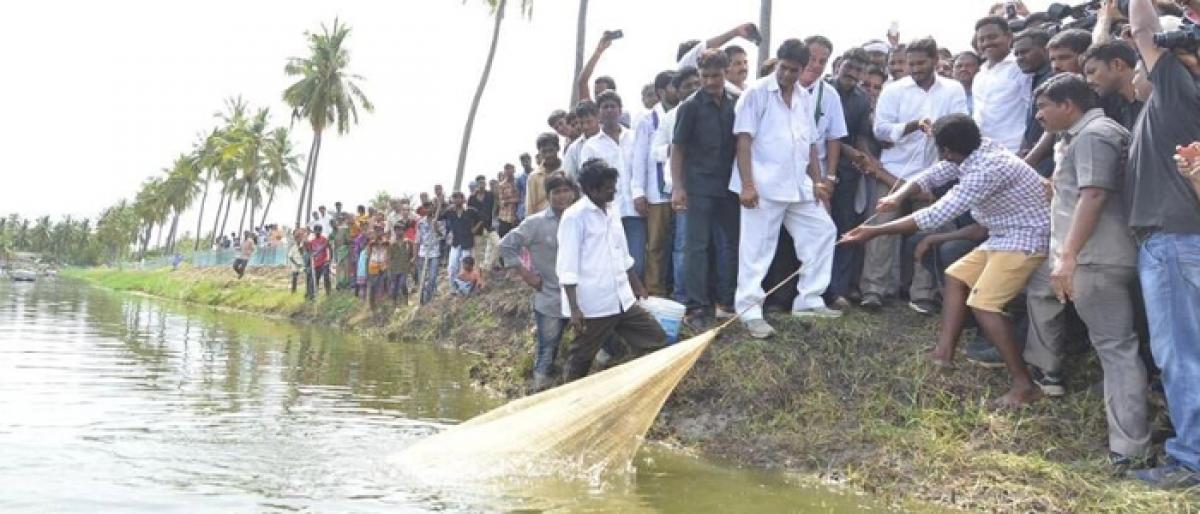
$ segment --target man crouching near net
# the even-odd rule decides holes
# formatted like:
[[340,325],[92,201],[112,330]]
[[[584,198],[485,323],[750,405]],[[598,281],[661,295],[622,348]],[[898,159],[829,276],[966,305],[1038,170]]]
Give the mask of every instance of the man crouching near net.
[[556,268],[563,295],[563,315],[568,318],[576,336],[566,352],[565,382],[573,381],[587,374],[598,351],[614,334],[618,335],[637,353],[646,353],[666,346],[667,336],[656,320],[635,301],[639,298],[647,298],[646,290],[633,270],[634,260],[629,252],[618,208],[612,204],[617,187],[618,171],[599,158],[584,162],[577,179],[584,195],[563,213],[558,227],[558,250]]

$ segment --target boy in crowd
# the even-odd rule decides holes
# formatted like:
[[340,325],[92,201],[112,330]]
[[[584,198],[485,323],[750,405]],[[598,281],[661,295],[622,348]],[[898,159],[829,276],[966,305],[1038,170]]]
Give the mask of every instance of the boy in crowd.
[[420,219],[417,227],[418,255],[421,265],[420,269],[421,281],[420,304],[424,305],[430,302],[436,293],[439,270],[439,258],[441,254],[441,247],[446,231],[444,222],[440,220],[440,213],[433,202],[428,202],[422,205],[426,215]]
[[[552,370],[568,319],[563,312],[557,271],[558,237],[559,222],[564,211],[576,201],[578,194],[575,185],[561,172],[555,172],[539,183],[543,195],[548,198],[549,206],[532,214],[501,240],[500,247],[503,264],[512,270],[535,292],[532,299],[535,319],[537,345],[535,359],[532,391],[537,392],[545,389],[553,383]],[[521,265],[520,258],[523,251],[528,251],[532,265],[530,270]]]
[[620,216],[630,253],[635,259],[635,273],[640,277],[644,276],[646,230],[646,221],[642,214],[634,207],[631,186],[631,174],[634,150],[634,133],[619,123],[623,110],[621,97],[614,91],[606,91],[597,95],[601,130],[587,140],[581,153],[581,161],[586,162],[593,159],[601,159],[618,170],[617,196],[613,207]]
[[563,289],[563,316],[568,317],[576,335],[568,350],[565,382],[573,381],[587,374],[599,349],[615,333],[636,351],[649,351],[666,346],[666,334],[656,320],[635,301],[648,295],[633,269],[634,262],[629,253],[625,236],[618,214],[612,204],[616,192],[618,171],[603,161],[595,159],[584,163],[580,171],[580,183],[584,196],[562,214],[559,227],[556,272]]
[[908,234],[941,226],[969,210],[981,226],[989,230],[989,239],[946,270],[942,324],[937,346],[929,356],[933,364],[944,367],[951,365],[969,306],[988,340],[994,343],[1003,357],[1013,382],[1009,391],[992,404],[998,407],[1017,408],[1034,401],[1040,394],[1023,360],[1013,333],[1012,323],[1003,312],[1005,305],[1023,289],[1030,276],[1046,258],[1049,235],[1049,207],[1041,179],[1032,168],[997,143],[982,138],[978,126],[966,114],[954,114],[940,118],[931,129],[942,161],[878,202],[877,210],[890,211],[918,192],[929,192],[956,179],[960,182],[934,204],[897,220],[874,226],[862,225],[842,237],[842,244],[863,242],[885,234]]
[[394,304],[400,303],[407,306],[409,300],[408,277],[411,273],[414,261],[414,253],[412,249],[412,243],[406,239],[405,234],[409,221],[401,221],[393,225],[388,247],[388,269],[390,297]]
[[454,287],[454,291],[458,294],[465,297],[482,290],[485,285],[484,278],[476,266],[476,262],[473,256],[467,255],[462,260],[462,264],[461,271],[453,278],[452,283]]

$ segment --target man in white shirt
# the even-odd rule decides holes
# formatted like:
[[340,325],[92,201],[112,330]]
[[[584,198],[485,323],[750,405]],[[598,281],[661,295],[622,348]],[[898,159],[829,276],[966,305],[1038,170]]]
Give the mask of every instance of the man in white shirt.
[[[753,23],[745,23],[704,41],[692,40],[681,43],[677,55],[677,69],[692,68],[699,69],[700,56],[710,49],[719,49],[737,36],[758,43],[757,28]],[[745,50],[735,44],[724,49],[731,63],[727,71],[726,89],[735,94],[740,94],[745,88],[749,70],[749,66]],[[686,98],[681,96],[680,101]]]
[[666,334],[655,319],[635,301],[648,295],[634,271],[619,216],[611,204],[617,189],[618,171],[600,159],[585,161],[580,171],[579,183],[585,195],[563,213],[559,224],[556,271],[562,290],[563,315],[568,318],[576,336],[566,355],[565,383],[586,376],[599,349],[615,332],[636,351],[646,352],[663,347],[666,342]]
[[1007,21],[999,17],[985,17],[977,22],[975,36],[977,45],[986,60],[972,82],[973,115],[984,137],[990,139],[1015,153],[1021,148],[1027,124],[1027,117],[1031,104],[1032,77],[1021,70],[1012,51],[1013,35]]
[[793,315],[800,317],[836,317],[842,313],[826,307],[821,295],[829,283],[836,228],[826,208],[831,186],[822,176],[817,158],[818,135],[807,91],[799,85],[799,78],[811,58],[807,47],[801,40],[789,39],[777,51],[778,64],[775,73],[752,84],[737,102],[734,132],[737,136],[736,165],[729,189],[740,195],[741,209],[738,283],[734,310],[743,313],[744,324],[754,338],[770,337],[775,331],[763,318],[762,302],[765,298],[762,283],[775,252],[781,227],[786,227],[796,243],[795,252],[804,265],[797,287],[798,295],[793,304]]
[[597,98],[601,128],[600,132],[588,138],[580,154],[580,162],[586,162],[592,159],[601,159],[619,171],[615,203],[613,207],[622,222],[629,250],[635,261],[634,269],[639,278],[644,276],[646,235],[646,221],[643,215],[634,208],[633,202],[631,178],[634,158],[634,133],[620,124],[622,102],[620,96],[614,91],[610,90],[599,94]]
[[577,179],[579,168],[582,162],[580,158],[583,147],[589,138],[597,134],[600,130],[599,123],[597,118],[598,112],[596,104],[590,100],[581,100],[576,106],[574,112],[579,129],[579,136],[567,146],[564,156],[563,169],[573,180]]
[[[933,121],[949,114],[967,114],[966,95],[959,82],[939,76],[935,71],[939,59],[937,42],[927,38],[910,43],[906,50],[910,75],[885,86],[878,100],[875,115],[874,132],[877,140],[893,145],[883,150],[881,161],[884,170],[876,174],[875,195],[867,204],[874,205],[898,186],[898,181],[907,181],[937,162],[937,152],[928,132]],[[868,242],[865,247],[865,258],[860,287],[863,297],[861,305],[868,309],[877,309],[883,306],[883,297],[896,279],[893,275],[896,245],[900,243],[900,236],[884,236]],[[914,311],[919,307],[927,313],[936,294],[933,278],[922,266],[915,266],[910,298]],[[886,223],[921,206],[915,204],[900,212],[876,213],[873,223]]]
[[655,133],[662,124],[668,112],[673,110],[678,101],[676,89],[671,84],[676,74],[672,71],[663,71],[656,76],[654,85],[659,102],[653,105],[650,111],[635,124],[634,151],[632,167],[631,188],[635,210],[646,218],[646,259],[644,281],[650,295],[664,297],[671,293],[667,289],[667,274],[673,239],[672,228],[673,215],[667,178],[670,172],[665,162],[655,158],[652,149]]

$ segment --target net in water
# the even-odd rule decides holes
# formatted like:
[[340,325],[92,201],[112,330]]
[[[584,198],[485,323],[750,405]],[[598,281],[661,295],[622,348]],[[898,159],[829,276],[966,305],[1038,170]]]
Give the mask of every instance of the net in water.
[[630,470],[633,457],[669,395],[716,336],[717,329],[705,333],[615,367],[544,392],[516,400],[416,443],[396,456],[396,462],[406,471],[427,480],[480,480],[551,475],[596,480]]

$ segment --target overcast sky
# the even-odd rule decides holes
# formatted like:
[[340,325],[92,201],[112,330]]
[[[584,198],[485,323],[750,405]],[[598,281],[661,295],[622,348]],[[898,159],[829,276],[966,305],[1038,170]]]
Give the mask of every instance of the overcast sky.
[[[10,117],[0,128],[4,151],[0,212],[94,217],[106,206],[133,195],[142,181],[156,174],[216,123],[213,117],[227,97],[240,95],[253,105],[270,107],[273,124],[288,125],[289,112],[279,97],[290,80],[282,72],[286,57],[305,55],[304,33],[339,17],[350,25],[351,70],[366,77],[360,85],[377,107],[345,136],[326,135],[319,162],[316,203],[362,203],[379,191],[416,193],[438,183],[452,184],[464,120],[486,55],[492,24],[484,0],[316,1],[305,0],[168,2],[4,1],[0,15],[7,23],[0,36],[8,71],[0,86]],[[503,27],[492,76],[476,121],[466,175],[492,174],[532,147],[548,113],[567,104],[571,80],[577,0],[535,0],[531,19],[523,19],[511,5]],[[596,73],[613,75],[628,106],[639,104],[637,92],[656,72],[672,66],[676,46],[683,39],[711,37],[741,22],[758,21],[758,0],[590,0],[587,54],[603,29],[623,29],[626,36],[607,52]],[[985,12],[991,0],[859,0],[851,2],[777,0],[774,7],[773,43],[792,36],[827,35],[842,52],[847,46],[883,37],[891,20],[899,20],[903,40],[929,35],[956,51],[967,49],[973,22]],[[290,224],[295,212],[295,193],[279,197],[270,221]],[[312,137],[304,123],[294,125],[295,146],[306,154]],[[194,207],[182,224],[194,231]],[[1027,2],[1036,10],[1049,2]]]

